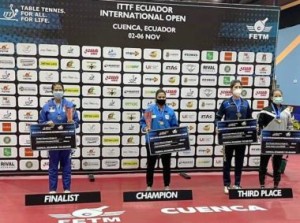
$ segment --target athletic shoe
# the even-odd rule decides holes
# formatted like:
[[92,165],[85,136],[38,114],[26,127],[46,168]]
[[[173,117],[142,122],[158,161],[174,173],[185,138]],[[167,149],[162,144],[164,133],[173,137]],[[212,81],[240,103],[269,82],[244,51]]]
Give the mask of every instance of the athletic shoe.
[[56,194],[56,191],[50,191],[49,194]]
[[146,189],[146,191],[152,191],[152,187],[148,186]]
[[169,191],[170,189],[170,187],[169,186],[165,186],[164,190]]
[[69,190],[64,190],[64,193],[71,193],[71,191]]
[[234,189],[242,189],[242,187],[238,185],[234,185],[233,188]]
[[231,186],[224,186],[224,193],[227,194],[229,193],[230,187]]

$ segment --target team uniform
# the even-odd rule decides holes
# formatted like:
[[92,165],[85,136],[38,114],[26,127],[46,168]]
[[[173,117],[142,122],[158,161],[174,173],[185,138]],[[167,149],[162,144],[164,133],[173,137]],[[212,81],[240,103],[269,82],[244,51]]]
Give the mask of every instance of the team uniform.
[[[231,161],[233,156],[233,152],[235,151],[235,181],[234,185],[237,187],[240,187],[243,164],[245,153],[246,145],[228,145],[224,146],[223,175],[223,183],[225,187],[230,187],[231,183],[230,172],[231,165]],[[250,119],[252,119],[252,111],[249,105],[247,100],[241,98],[235,99],[232,97],[223,101],[216,115],[216,122],[221,121],[224,116],[224,120]]]
[[[151,130],[156,130],[169,128],[178,126],[178,122],[173,109],[166,105],[164,105],[162,110],[160,110],[157,104],[153,104],[148,107],[145,112],[152,112]],[[147,169],[146,180],[147,186],[152,187],[153,183],[153,178],[155,165],[157,160],[158,156],[154,155],[155,156],[151,156],[150,153],[149,143],[147,137],[146,138],[147,160]],[[169,186],[170,182],[170,177],[171,171],[170,169],[171,153],[169,154],[164,154],[160,155],[161,159],[162,159],[163,169],[164,184],[165,186]],[[146,121],[144,116],[140,119],[140,123],[142,130],[145,130],[146,126]]]
[[[71,182],[71,150],[70,149],[66,150],[57,150],[49,151],[49,187],[50,191],[57,191],[58,175],[58,164],[60,163],[62,169],[63,187],[64,190],[70,190]],[[66,112],[67,108],[75,108],[74,104],[66,99],[62,98],[60,104],[56,104],[54,99],[50,99],[43,107],[40,113],[39,123],[47,123],[48,121],[52,121],[56,124],[63,123],[67,123],[67,116]],[[73,116],[73,120],[77,128],[79,126],[79,122],[78,113],[74,110]]]

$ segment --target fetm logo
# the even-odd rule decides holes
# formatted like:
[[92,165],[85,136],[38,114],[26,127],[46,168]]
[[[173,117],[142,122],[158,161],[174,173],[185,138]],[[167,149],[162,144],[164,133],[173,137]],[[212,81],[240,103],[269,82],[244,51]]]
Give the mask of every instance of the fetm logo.
[[265,20],[260,20],[256,21],[254,25],[252,26],[247,25],[247,28],[250,33],[249,34],[249,39],[267,40],[269,39],[269,34],[266,33],[269,33],[271,31],[272,27],[273,26],[266,26],[266,22],[268,21],[268,18],[263,19]]
[[95,223],[102,222],[106,223],[107,222],[121,222],[121,220],[119,216],[123,214],[125,211],[104,212],[104,209],[106,209],[110,206],[101,206],[103,207],[95,208],[90,208],[75,210],[74,212],[65,214],[49,214],[50,217],[58,219],[58,223],[76,222],[80,222],[84,223],[89,222]]

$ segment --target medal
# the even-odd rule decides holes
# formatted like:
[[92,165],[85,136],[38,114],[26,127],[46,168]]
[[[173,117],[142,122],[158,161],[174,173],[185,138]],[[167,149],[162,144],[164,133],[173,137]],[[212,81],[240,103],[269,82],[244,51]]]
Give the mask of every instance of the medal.
[[280,118],[281,108],[279,108],[281,107],[277,108],[277,111],[275,108],[273,104],[271,104],[274,112],[275,112],[276,116],[275,117],[275,121],[279,124],[281,124],[282,120]]
[[239,112],[237,112],[236,115],[239,120],[242,116],[243,115]]
[[164,122],[163,121],[159,121],[159,122],[160,125],[164,125]]
[[59,120],[61,120],[62,119],[61,115],[58,115],[57,118]]
[[240,113],[241,107],[241,103],[242,103],[241,99],[235,100],[233,98],[233,101],[236,107],[237,112],[236,115],[237,119],[239,120],[242,116],[241,111]]

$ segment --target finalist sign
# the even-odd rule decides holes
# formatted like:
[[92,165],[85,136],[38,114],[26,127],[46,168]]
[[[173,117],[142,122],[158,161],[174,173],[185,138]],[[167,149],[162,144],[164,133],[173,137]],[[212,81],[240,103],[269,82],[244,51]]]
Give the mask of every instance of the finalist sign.
[[300,152],[300,131],[280,131],[262,130],[262,135],[261,150],[263,154],[275,154],[279,155],[286,154],[299,154]]
[[185,151],[190,150],[189,139],[188,127],[179,127],[175,128],[171,128],[158,130],[154,130],[147,133],[146,138],[147,136],[150,147],[150,154],[153,155],[157,155],[170,153],[174,152]]
[[30,130],[31,146],[32,150],[57,150],[76,149],[76,131],[75,124],[57,124],[53,127],[48,126],[50,125],[44,124],[34,124],[30,126]]
[[250,144],[257,141],[257,120],[255,119],[241,119],[239,120],[238,120],[221,121],[217,123],[217,127],[219,132],[218,136],[218,140],[220,145],[233,145]]

